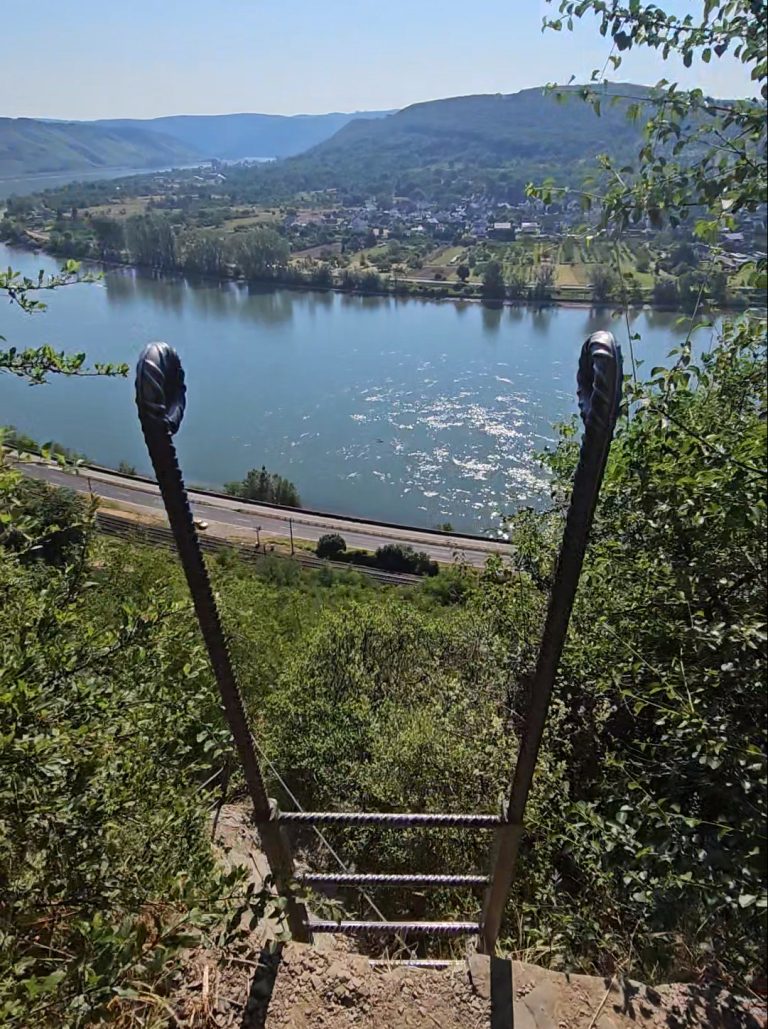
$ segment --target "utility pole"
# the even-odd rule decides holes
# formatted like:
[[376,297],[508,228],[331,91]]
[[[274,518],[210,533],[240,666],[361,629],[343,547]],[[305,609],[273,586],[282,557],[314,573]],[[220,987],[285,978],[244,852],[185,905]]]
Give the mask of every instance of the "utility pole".
[[289,523],[290,540],[291,548],[291,555],[293,556],[295,551],[294,548],[294,542],[292,524],[292,519],[290,518],[288,519]]

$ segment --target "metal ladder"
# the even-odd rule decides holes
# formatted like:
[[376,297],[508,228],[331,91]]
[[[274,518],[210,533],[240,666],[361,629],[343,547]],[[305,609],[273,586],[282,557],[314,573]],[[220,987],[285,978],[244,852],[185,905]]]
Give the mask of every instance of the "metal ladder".
[[[577,375],[577,392],[584,433],[534,677],[529,708],[522,733],[518,757],[502,810],[498,815],[472,814],[390,813],[282,811],[269,799],[198,539],[173,441],[183,418],[186,400],[184,374],[178,354],[164,342],[147,344],[137,363],[136,400],[142,429],[235,744],[242,765],[261,842],[277,888],[287,898],[286,915],[293,938],[304,942],[321,933],[407,935],[478,936],[480,951],[494,955],[518,855],[526,803],[531,786],[555,677],[563,648],[621,398],[622,354],[611,332],[594,332],[582,346]],[[495,831],[490,874],[417,874],[297,873],[284,826],[297,825],[378,825],[391,828],[458,828]],[[360,887],[486,887],[481,919],[477,922],[325,920],[310,919],[305,906],[292,888],[294,883],[307,887],[330,884]]]

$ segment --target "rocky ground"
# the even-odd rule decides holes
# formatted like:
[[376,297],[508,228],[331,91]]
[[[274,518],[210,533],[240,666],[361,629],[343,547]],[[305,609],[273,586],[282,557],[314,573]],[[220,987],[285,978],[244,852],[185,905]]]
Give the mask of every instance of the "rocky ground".
[[[561,973],[518,962],[472,955],[443,969],[427,969],[390,963],[371,964],[369,958],[353,951],[353,941],[328,936],[320,937],[314,946],[290,943],[270,954],[266,929],[259,925],[237,949],[198,951],[191,955],[185,976],[171,1000],[178,1024],[193,1029],[453,1029],[739,1029],[767,1029],[765,1006],[738,1000],[724,991],[687,985],[647,987],[637,983]],[[227,861],[249,866],[257,884],[267,871],[263,858],[253,846],[254,834],[243,809],[230,805],[221,812],[217,833]]]

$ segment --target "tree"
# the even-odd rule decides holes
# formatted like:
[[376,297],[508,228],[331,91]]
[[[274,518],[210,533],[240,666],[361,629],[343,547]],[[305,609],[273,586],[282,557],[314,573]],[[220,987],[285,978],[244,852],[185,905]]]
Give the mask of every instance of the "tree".
[[125,241],[132,263],[159,271],[171,271],[176,269],[178,265],[177,243],[172,223],[168,216],[156,213],[129,216],[125,223]]
[[158,553],[130,547],[96,549],[89,510],[80,498],[27,480],[0,458],[0,591],[3,601],[0,635],[2,705],[0,709],[0,863],[2,874],[0,1021],[7,1027],[95,1025],[120,1020],[121,990],[160,988],[181,948],[193,945],[205,928],[220,921],[227,905],[216,906],[242,879],[237,872],[228,884],[214,866],[200,786],[229,754],[228,739],[212,696],[210,673],[198,632],[173,601],[173,565]]
[[467,264],[461,264],[457,267],[456,272],[457,278],[465,285],[470,276],[470,269]]
[[213,230],[204,229],[187,231],[181,234],[179,239],[180,261],[185,270],[213,278],[223,278],[228,270],[228,262],[229,258],[228,249],[224,238],[220,233]]
[[290,250],[288,242],[273,229],[261,227],[236,234],[234,249],[235,260],[244,278],[250,281],[272,281],[278,278],[287,266]]
[[528,293],[528,275],[524,266],[514,265],[507,284],[509,298],[515,300],[521,300],[526,298]]
[[103,217],[96,217],[91,219],[91,225],[96,241],[100,257],[107,259],[119,257],[125,246],[125,235],[123,224],[115,219]]
[[537,300],[547,300],[551,299],[554,287],[555,275],[555,270],[553,265],[548,263],[541,263],[536,269],[532,293],[532,297]]
[[[764,321],[749,319],[727,324],[712,348],[694,360],[690,340],[673,352],[669,367],[653,369],[647,382],[627,382],[629,416],[619,419],[560,676],[559,699],[570,719],[587,694],[591,698],[577,734],[584,749],[569,765],[569,801],[579,813],[581,842],[567,832],[573,879],[598,883],[615,898],[617,913],[637,947],[637,931],[649,940],[681,931],[706,974],[741,977],[740,967],[756,973],[765,929],[765,747],[762,728],[753,717],[761,705],[765,663],[766,515],[766,394]],[[551,567],[578,453],[574,438],[566,433],[545,462],[553,476],[555,510],[548,515],[514,517],[509,530],[518,554],[529,555],[523,568],[531,576]],[[654,960],[674,968],[674,944],[651,947]],[[589,836],[595,843],[596,868],[587,874]]]
[[[764,102],[768,97],[766,49],[768,28],[764,4],[758,0],[705,0],[701,15],[668,14],[657,5],[634,0],[556,0],[561,17],[545,19],[545,27],[558,31],[591,14],[597,17],[601,34],[610,38],[614,47],[607,60],[615,72],[621,64],[623,54],[638,46],[659,50],[664,58],[676,53],[689,68],[696,59],[708,63],[730,53],[748,68],[761,100],[715,103],[699,89],[683,90],[663,79],[648,93],[627,93],[629,119],[645,119],[644,141],[633,167],[618,168],[612,158],[604,154],[599,159],[610,185],[603,194],[582,191],[582,204],[599,206],[601,227],[619,229],[647,218],[656,226],[681,224],[700,214],[694,228],[700,238],[715,240],[721,227],[734,227],[738,212],[759,210],[768,190],[768,169]],[[607,99],[604,88],[598,85],[580,90],[599,116]],[[531,191],[550,200],[552,189]]]
[[650,253],[646,247],[639,247],[635,255],[635,263],[637,271],[641,273],[647,273],[650,269]]
[[231,495],[255,501],[260,501],[288,507],[301,507],[301,502],[297,489],[293,483],[276,473],[269,473],[264,465],[260,470],[251,469],[242,481],[225,483],[224,490]]
[[504,299],[506,292],[506,288],[501,264],[495,260],[490,260],[486,265],[483,275],[482,288],[482,294],[485,299]]
[[346,542],[340,534],[333,533],[321,536],[316,547],[316,553],[318,557],[333,560],[337,558],[342,552],[346,551],[347,547]]
[[653,289],[653,295],[654,303],[661,307],[678,307],[680,300],[680,295],[677,280],[668,276],[660,276],[655,279]]
[[604,265],[594,265],[590,267],[590,284],[592,288],[592,297],[594,301],[602,302],[611,299],[614,295],[618,287],[617,275],[608,267]]

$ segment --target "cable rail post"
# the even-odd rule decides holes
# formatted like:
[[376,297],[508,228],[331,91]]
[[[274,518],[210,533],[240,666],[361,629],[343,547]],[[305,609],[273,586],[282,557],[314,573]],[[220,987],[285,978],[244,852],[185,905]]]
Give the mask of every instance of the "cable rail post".
[[310,939],[309,922],[305,906],[287,889],[294,876],[294,864],[289,844],[278,822],[276,806],[268,796],[206,567],[172,438],[179,429],[185,409],[186,389],[183,370],[177,353],[166,342],[148,343],[139,358],[136,377],[136,400],[142,429],[218,687],[224,710],[243,769],[262,845],[278,889],[287,897],[286,916],[293,938],[304,942]]
[[620,349],[611,332],[599,331],[592,334],[582,347],[577,376],[578,401],[584,429],[579,458],[532,685],[531,698],[521,738],[517,762],[502,813],[503,826],[496,833],[491,881],[485,897],[480,930],[480,949],[487,954],[494,954],[508,895],[513,881],[522,833],[525,808],[533,778],[553,687],[564,645],[592,522],[620,404],[622,379],[622,359]]

